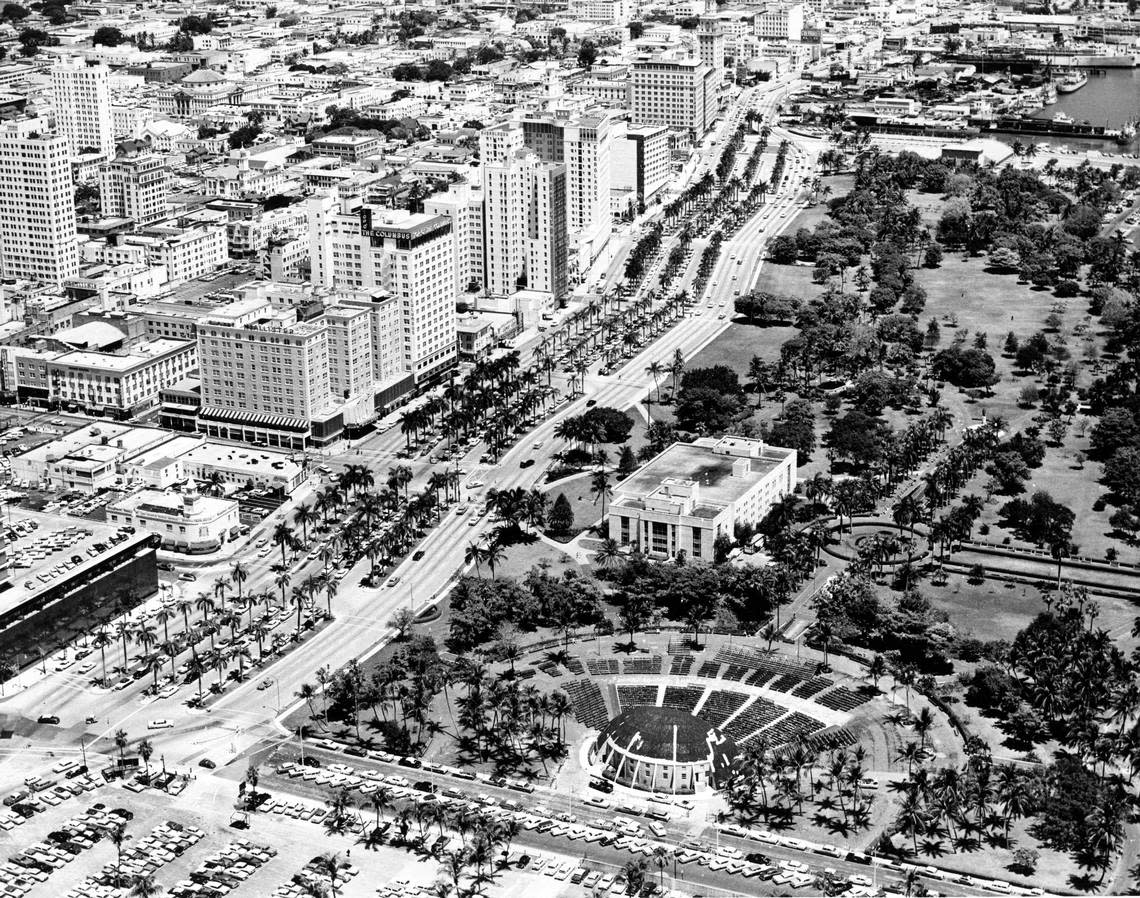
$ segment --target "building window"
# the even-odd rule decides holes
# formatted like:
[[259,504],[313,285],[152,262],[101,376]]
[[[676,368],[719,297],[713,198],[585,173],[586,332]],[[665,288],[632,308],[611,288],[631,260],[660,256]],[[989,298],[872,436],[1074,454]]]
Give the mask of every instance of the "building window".
[[693,557],[701,557],[702,552],[701,548],[702,542],[702,536],[700,528],[692,528],[692,549],[691,553]]
[[651,551],[657,553],[668,554],[669,548],[669,524],[658,522],[651,522]]

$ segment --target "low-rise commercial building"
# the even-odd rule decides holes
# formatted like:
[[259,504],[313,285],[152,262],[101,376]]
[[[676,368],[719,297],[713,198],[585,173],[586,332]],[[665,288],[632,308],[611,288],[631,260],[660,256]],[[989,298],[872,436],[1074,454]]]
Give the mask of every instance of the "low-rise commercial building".
[[159,537],[163,549],[191,554],[200,554],[215,551],[231,539],[239,535],[240,529],[238,503],[233,500],[202,496],[196,493],[170,493],[147,488],[107,506],[107,519],[113,524],[133,526]]
[[738,437],[702,438],[692,443],[674,443],[617,485],[607,515],[608,535],[623,546],[631,546],[653,557],[674,557],[683,552],[690,558],[712,561],[715,541],[720,534],[731,538],[736,525],[757,525],[776,501],[794,490],[796,483],[796,450],[771,446],[760,440]]

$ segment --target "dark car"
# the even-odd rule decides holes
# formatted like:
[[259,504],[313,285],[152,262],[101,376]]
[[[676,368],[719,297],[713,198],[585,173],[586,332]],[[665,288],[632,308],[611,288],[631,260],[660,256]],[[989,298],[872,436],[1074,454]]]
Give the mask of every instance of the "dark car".
[[414,561],[418,561],[422,559],[425,554],[425,550],[418,550],[413,554],[412,559]]
[[752,864],[765,865],[769,864],[771,862],[769,857],[759,852],[752,852],[745,855],[745,860]]
[[527,458],[520,463],[520,468],[524,469],[533,466],[536,460]]
[[38,724],[43,724],[58,725],[60,722],[60,718],[55,715],[43,715],[38,718]]
[[596,405],[596,400],[592,399],[588,399],[586,403],[587,408],[588,407],[592,407]]
[[319,758],[309,756],[302,759],[301,762],[303,765],[313,767],[322,767],[321,762]]
[[211,770],[216,769],[217,764],[208,758],[204,758],[199,761],[198,766],[207,769]]

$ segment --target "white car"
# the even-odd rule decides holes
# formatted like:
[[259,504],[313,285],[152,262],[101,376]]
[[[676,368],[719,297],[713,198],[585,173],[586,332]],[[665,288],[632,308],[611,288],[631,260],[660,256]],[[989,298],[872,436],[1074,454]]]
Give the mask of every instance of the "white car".
[[168,698],[176,694],[178,690],[178,685],[170,684],[160,690],[156,694],[158,698]]
[[169,720],[160,718],[160,719],[151,720],[148,724],[148,730],[156,730],[160,729],[173,728],[174,724]]

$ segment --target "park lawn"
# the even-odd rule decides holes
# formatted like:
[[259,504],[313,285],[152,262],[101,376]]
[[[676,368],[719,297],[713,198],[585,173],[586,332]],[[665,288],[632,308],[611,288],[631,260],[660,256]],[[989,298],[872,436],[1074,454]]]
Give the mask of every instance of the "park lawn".
[[[551,546],[540,538],[530,542],[517,543],[506,548],[506,554],[502,561],[496,565],[495,578],[511,577],[522,579],[535,566],[546,567],[551,576],[560,576],[567,569],[581,570],[581,566],[576,563],[570,555]],[[483,577],[489,577],[489,572],[484,564]]]
[[1040,593],[1036,587],[1020,584],[1011,589],[1005,584],[994,581],[986,581],[978,584],[970,583],[964,575],[950,574],[944,587],[924,582],[922,590],[934,607],[946,612],[952,625],[959,634],[985,640],[1011,640],[1046,607]]
[[[576,534],[600,521],[602,514],[601,499],[593,494],[590,489],[591,473],[583,473],[545,488],[552,505],[560,493],[564,493],[572,506],[574,517],[574,525],[572,533]],[[614,451],[615,447],[606,445],[606,449],[609,453],[611,463],[616,464],[619,449]],[[616,475],[611,475],[611,486],[617,481]]]
[[[1027,498],[1040,489],[1047,492],[1055,499],[1075,513],[1072,541],[1079,549],[1079,555],[1103,561],[1107,548],[1116,548],[1121,561],[1133,563],[1140,561],[1140,551],[1115,536],[1109,521],[1115,507],[1109,504],[1101,511],[1095,511],[1092,506],[1096,500],[1107,494],[1107,490],[1096,481],[1100,473],[1100,464],[1086,461],[1081,469],[1077,469],[1074,457],[1077,449],[1071,448],[1073,444],[1068,439],[1061,447],[1049,446],[1042,467],[1031,470],[1021,498]],[[998,511],[1012,497],[995,495],[995,500],[986,506],[979,522],[990,526],[990,533],[983,538],[989,541],[1003,541],[1007,536],[1014,545],[1021,542],[1012,532],[998,525],[1000,517]],[[966,490],[984,495],[984,486],[987,476],[982,472],[972,481]]]
[[734,322],[721,334],[708,344],[686,364],[690,368],[705,368],[720,364],[728,366],[737,372],[742,382],[747,383],[747,373],[752,357],[758,355],[769,363],[778,363],[781,345],[799,332],[793,326],[776,326],[764,327],[747,324],[741,319]]
[[[968,852],[955,852],[949,838],[939,842],[946,854],[923,854],[923,838],[919,837],[919,854],[914,864],[932,863],[941,868],[970,875],[991,875],[1030,887],[1039,886],[1048,894],[1071,894],[1075,888],[1071,879],[1083,873],[1068,855],[1044,847],[1026,831],[1035,821],[1020,819],[1011,824],[1008,848],[984,845],[979,850]],[[1040,854],[1035,872],[1030,878],[1010,870],[1013,851],[1018,848],[1029,848],[1038,850]],[[949,886],[948,892],[954,895],[953,886]]]

